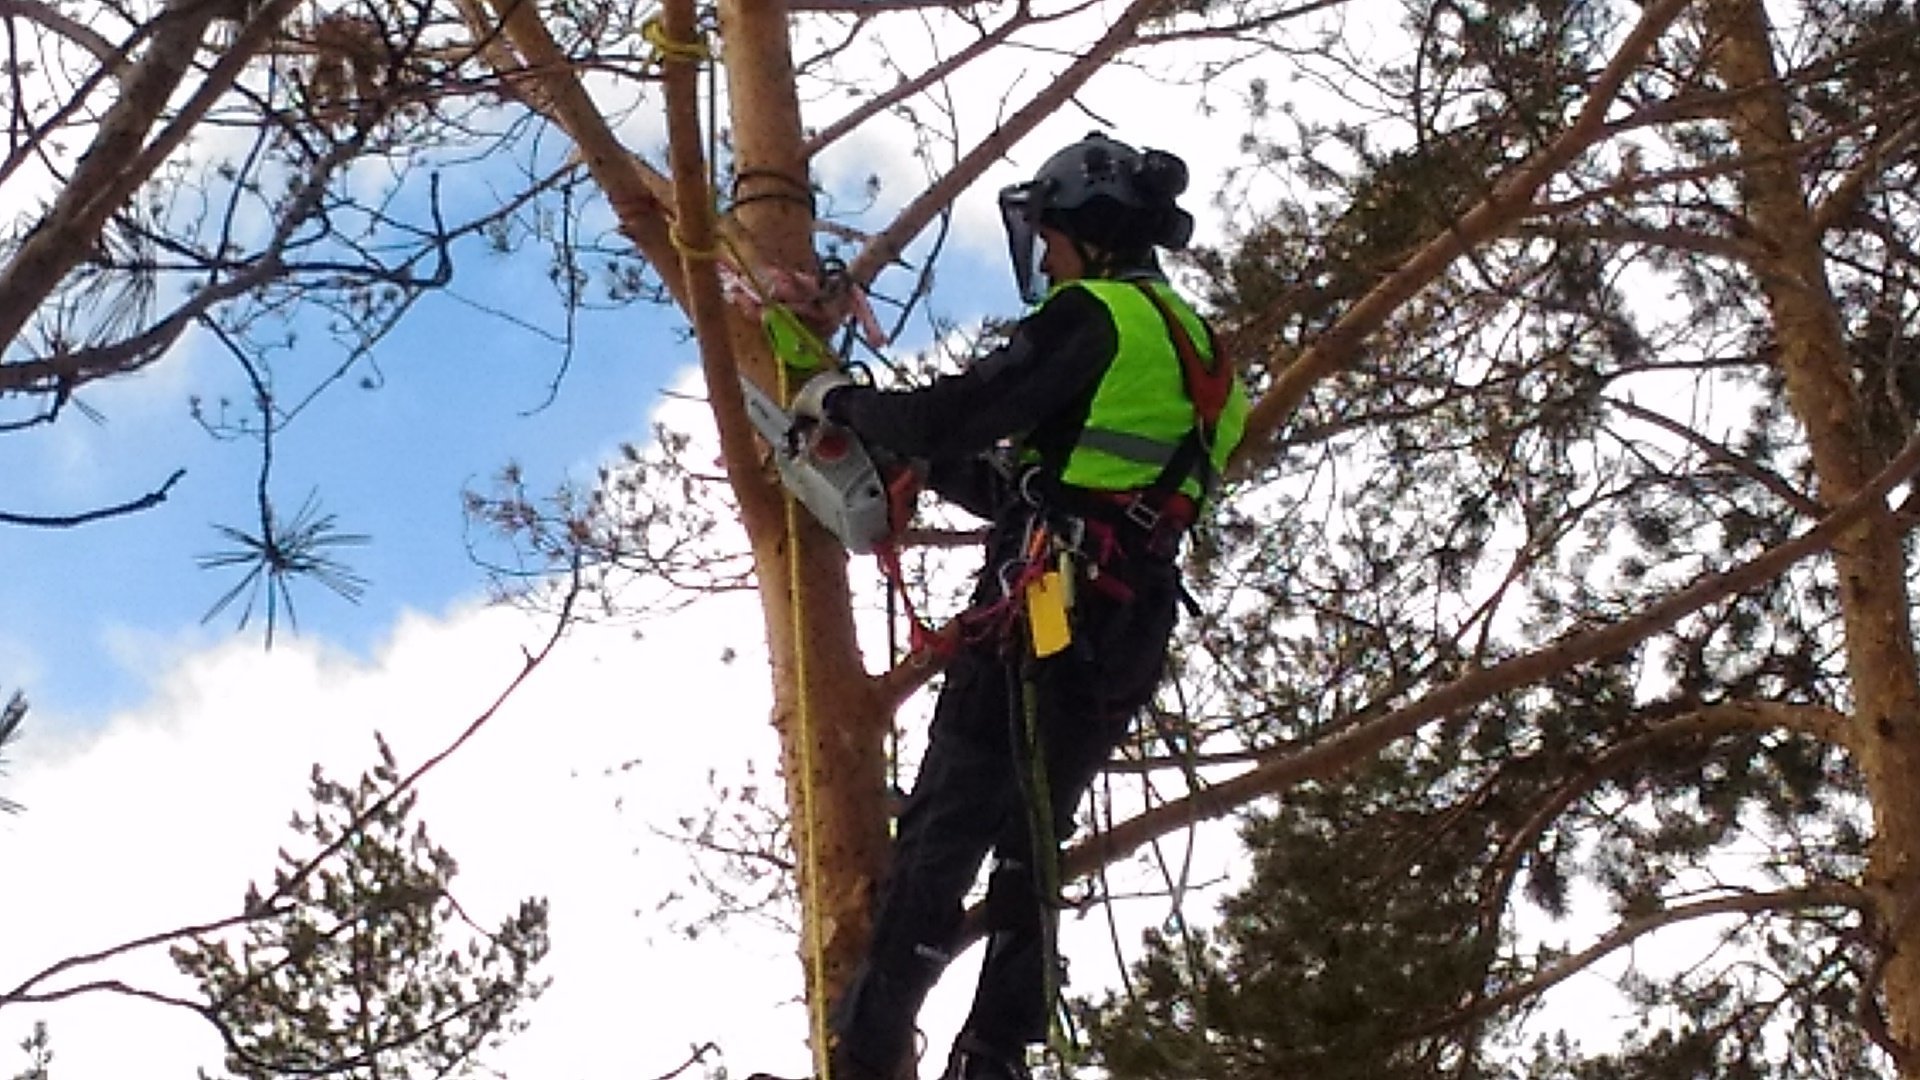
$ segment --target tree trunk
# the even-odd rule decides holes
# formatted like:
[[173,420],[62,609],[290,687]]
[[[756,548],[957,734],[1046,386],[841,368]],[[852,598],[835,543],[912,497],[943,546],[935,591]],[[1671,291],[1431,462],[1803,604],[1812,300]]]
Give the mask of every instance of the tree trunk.
[[[594,107],[532,7],[509,0],[490,0],[524,69],[510,56],[491,58],[509,77],[537,72],[530,101],[573,136],[593,177],[607,192],[621,223],[694,322],[725,463],[752,549],[773,670],[774,706],[802,906],[802,962],[816,1026],[812,1034],[816,1059],[826,1048],[819,1022],[863,955],[870,933],[869,895],[886,859],[888,835],[885,739],[892,717],[891,702],[865,672],[854,627],[844,549],[802,509],[780,497],[744,419],[737,376],[790,395],[802,373],[781,372],[755,316],[720,302],[715,259],[739,260],[743,272],[758,282],[803,280],[816,271],[811,194],[791,53],[788,4],[771,0],[728,0],[718,7],[735,177],[731,221],[712,221],[718,194],[708,189],[697,80],[696,30],[691,0],[667,3],[661,24],[669,47],[662,49],[673,172],[670,184],[629,154]],[[473,8],[477,36],[487,36],[486,20]]]
[[[867,944],[870,929],[869,894],[886,856],[888,833],[885,744],[891,717],[862,665],[850,604],[846,552],[802,510],[790,502],[781,520],[749,524],[773,667],[776,728],[779,732],[803,911],[802,960],[816,1020],[845,985]],[[789,12],[785,2],[730,0],[719,5],[735,154],[734,227],[749,249],[740,252],[763,281],[814,274],[813,213],[789,38]],[[737,354],[745,375],[770,388],[781,381],[763,333],[749,320],[735,318]],[[826,1048],[815,1027],[816,1061]]]
[[[1748,162],[1741,175],[1743,201],[1754,236],[1764,238],[1766,257],[1755,267],[1771,312],[1789,405],[1805,427],[1823,503],[1836,506],[1858,490],[1881,463],[1874,458],[1825,266],[1819,235],[1801,182],[1786,96],[1778,80],[1765,11],[1759,0],[1712,0],[1705,9],[1706,32],[1714,43],[1716,67],[1730,89],[1740,93],[1729,118],[1738,148]],[[1883,506],[1844,532],[1833,548],[1853,701],[1850,739],[1872,803],[1875,830],[1865,885],[1875,904],[1876,933],[1888,950],[1881,989],[1893,1048],[1904,1080],[1920,1080],[1920,898],[1920,790],[1912,781],[1920,772],[1920,677],[1916,671],[1901,533]]]

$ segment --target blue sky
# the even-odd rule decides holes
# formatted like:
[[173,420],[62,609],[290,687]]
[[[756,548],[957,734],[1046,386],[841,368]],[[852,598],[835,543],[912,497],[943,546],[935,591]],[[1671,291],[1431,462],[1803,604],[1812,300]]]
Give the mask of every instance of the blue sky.
[[[448,290],[428,294],[349,376],[332,384],[276,438],[271,491],[278,513],[290,516],[312,495],[344,531],[371,538],[338,554],[369,586],[357,605],[308,580],[294,589],[299,634],[365,655],[407,610],[435,611],[484,591],[484,571],[469,556],[462,491],[487,491],[502,466],[516,462],[537,494],[569,478],[587,482],[623,441],[650,439],[648,418],[662,391],[697,361],[684,317],[671,307],[641,302],[576,312],[571,354],[556,341],[565,329],[557,297],[545,278],[547,252],[533,245],[507,256],[472,238],[455,248],[455,276]],[[78,513],[135,499],[185,469],[163,506],[71,528],[0,527],[0,564],[14,569],[0,595],[0,690],[24,689],[39,726],[86,728],[137,701],[178,648],[216,645],[236,633],[241,604],[201,622],[240,571],[199,569],[198,557],[232,548],[215,524],[256,531],[257,443],[213,438],[190,413],[195,397],[211,412],[227,397],[242,416],[249,390],[237,364],[191,332],[170,354],[141,374],[94,385],[78,397],[98,419],[70,408],[56,424],[0,436],[0,509],[43,516]],[[1015,301],[994,237],[947,245],[939,310],[948,318],[1009,309]],[[281,400],[295,400],[341,362],[340,346],[310,329],[275,366]],[[909,328],[903,349],[927,343],[924,319]],[[857,186],[865,161],[829,171]],[[244,636],[260,642],[264,623],[258,609]]]
[[[286,514],[314,492],[345,531],[369,534],[372,543],[343,552],[371,586],[357,606],[309,583],[294,594],[303,633],[364,650],[408,607],[432,610],[481,588],[482,574],[466,555],[461,491],[486,488],[500,466],[516,460],[542,491],[567,475],[584,476],[624,438],[646,438],[646,419],[660,391],[693,356],[673,312],[645,306],[582,316],[583,337],[562,380],[562,355],[551,343],[444,296],[429,296],[374,356],[383,379],[371,390],[351,378],[334,386],[277,440],[271,491]],[[71,409],[59,424],[0,438],[5,507],[18,513],[72,513],[137,497],[178,469],[187,470],[163,506],[64,530],[15,528],[0,532],[11,579],[0,599],[0,681],[26,688],[38,712],[69,719],[129,703],[140,689],[104,650],[110,631],[158,635],[199,634],[200,619],[234,579],[233,571],[197,569],[196,557],[228,546],[213,523],[251,527],[258,456],[253,443],[216,441],[190,416],[189,395],[240,394],[239,372],[188,344],[160,370],[81,396],[104,416],[99,424]],[[333,364],[336,355],[316,340],[287,370]],[[234,633],[237,607],[205,626],[207,641]]]

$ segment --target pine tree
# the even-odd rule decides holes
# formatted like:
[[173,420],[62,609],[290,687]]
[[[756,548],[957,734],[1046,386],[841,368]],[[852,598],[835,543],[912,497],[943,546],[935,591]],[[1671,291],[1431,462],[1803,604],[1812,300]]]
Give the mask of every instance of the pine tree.
[[[1357,766],[1314,769],[1242,822],[1255,872],[1206,937],[1150,939],[1135,990],[1087,1010],[1102,1058],[1116,1077],[1871,1077],[1912,1074],[1915,997],[1899,966],[1913,958],[1912,884],[1913,788],[1891,765],[1912,742],[1913,654],[1900,549],[1912,502],[1887,513],[1868,500],[1830,552],[1746,569],[1845,505],[1915,443],[1904,362],[1920,332],[1919,173],[1911,114],[1920,31],[1910,7],[1820,1],[1782,13],[1792,24],[1770,29],[1758,4],[1714,3],[1689,12],[1636,73],[1603,141],[1571,160],[1516,226],[1483,242],[1389,317],[1347,366],[1311,389],[1280,458],[1252,478],[1277,501],[1231,519],[1216,564],[1240,597],[1195,677],[1224,671],[1241,741],[1331,753],[1369,719],[1439,699],[1435,722]],[[1358,168],[1330,178],[1326,203],[1285,206],[1242,247],[1202,260],[1219,282],[1213,298],[1282,355],[1309,353],[1368,293],[1499,197],[1514,165],[1548,147],[1556,113],[1584,93],[1627,17],[1601,5],[1528,2],[1417,8],[1418,59],[1388,76],[1417,125],[1405,146],[1379,151],[1362,132],[1300,124],[1298,143],[1269,147],[1271,157],[1303,162],[1323,139],[1355,149]],[[1521,1026],[1550,986],[1631,945],[1640,961],[1619,979],[1619,1012],[1640,1018],[1617,1048],[1598,1050]],[[1726,591],[1638,635],[1606,633],[1669,607],[1685,586],[1719,580]],[[1530,663],[1578,653],[1582,660],[1538,676]]]
[[314,811],[293,817],[293,830],[327,854],[319,862],[283,855],[270,892],[248,889],[247,911],[260,913],[235,940],[204,940],[173,949],[175,965],[199,982],[207,998],[206,1014],[227,1042],[227,1069],[236,1077],[259,1080],[295,1073],[369,1078],[398,1075],[462,1076],[479,1067],[479,1055],[519,1028],[514,1012],[540,994],[545,984],[534,971],[548,948],[545,901],[529,899],[491,931],[474,923],[451,891],[458,866],[414,818],[416,795],[399,787],[393,756],[382,740],[379,763],[351,786],[330,780],[316,767],[311,783]]
[[29,1036],[22,1040],[19,1046],[28,1056],[28,1063],[24,1070],[16,1074],[12,1080],[50,1080],[50,1065],[54,1056],[51,1047],[49,1031],[45,1021],[36,1021]]

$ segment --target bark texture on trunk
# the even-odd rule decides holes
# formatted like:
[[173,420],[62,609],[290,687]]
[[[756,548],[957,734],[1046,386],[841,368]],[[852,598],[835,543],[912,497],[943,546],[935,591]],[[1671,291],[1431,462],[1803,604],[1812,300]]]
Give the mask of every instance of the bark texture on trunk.
[[[510,0],[489,0],[512,50],[495,47],[488,57],[530,102],[572,136],[595,180],[607,193],[624,231],[651,262],[694,324],[726,467],[752,547],[772,665],[775,727],[779,735],[803,914],[801,954],[809,997],[823,1011],[846,985],[870,938],[869,894],[886,860],[889,830],[885,737],[892,717],[891,701],[865,671],[855,630],[844,549],[803,510],[785,500],[745,419],[737,378],[743,374],[764,388],[792,391],[801,374],[781,372],[755,314],[721,301],[717,260],[739,261],[747,277],[763,285],[808,279],[816,270],[811,192],[789,38],[789,7],[773,0],[730,0],[719,5],[719,61],[726,84],[734,182],[725,192],[710,191],[701,126],[717,120],[704,115],[699,82],[704,57],[690,0],[673,0],[663,8],[661,57],[668,108],[672,177],[660,177],[620,144],[555,44],[534,6]],[[490,19],[475,1],[465,8],[479,36],[491,39]],[[826,1048],[816,1029],[815,1055]]]
[[[1860,488],[1881,463],[1874,456],[1826,269],[1819,233],[1800,174],[1787,98],[1778,78],[1767,19],[1761,0],[1710,0],[1703,12],[1717,70],[1729,87],[1740,91],[1729,118],[1738,149],[1748,162],[1741,171],[1742,197],[1754,235],[1765,238],[1766,254],[1755,268],[1769,304],[1789,404],[1806,430],[1822,502],[1837,506]],[[1888,1028],[1904,1080],[1920,1080],[1920,880],[1920,712],[1920,676],[1916,670],[1902,534],[1884,507],[1864,516],[1833,545],[1853,703],[1849,739],[1871,798],[1875,829],[1865,887],[1874,904],[1878,933],[1888,950],[1881,987]]]
[[[779,733],[803,912],[802,960],[815,1010],[837,998],[864,953],[870,932],[869,894],[886,858],[888,835],[885,740],[891,717],[863,667],[852,617],[845,550],[801,509],[794,507],[771,527],[753,528],[751,537],[774,670],[775,726]],[[816,270],[811,189],[791,52],[788,4],[766,0],[727,0],[718,7],[735,163],[732,223],[755,275],[765,282],[810,279]],[[740,361],[747,375],[768,388],[782,382],[763,335],[749,320],[736,319]]]

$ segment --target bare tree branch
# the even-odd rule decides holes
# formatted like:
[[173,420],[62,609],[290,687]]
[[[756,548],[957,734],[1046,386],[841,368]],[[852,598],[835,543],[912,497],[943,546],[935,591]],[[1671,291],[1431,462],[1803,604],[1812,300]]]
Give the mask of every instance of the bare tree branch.
[[[251,8],[250,16],[193,93],[159,135],[149,142],[147,136],[192,65],[203,38],[221,6],[204,0],[172,0],[155,22],[154,36],[58,197],[0,274],[0,342],[15,341],[25,323],[59,281],[92,252],[106,221],[186,138],[272,36],[300,0],[263,0]],[[11,365],[0,365],[0,391],[17,388]]]
[[[539,99],[548,115],[575,142],[577,155],[606,195],[622,229],[653,266],[668,290],[685,309],[688,288],[680,269],[668,218],[669,182],[623,146],[551,36],[537,5],[529,0],[488,0],[498,17],[500,27],[525,64],[520,71],[499,71],[504,78],[522,78],[540,87]],[[490,50],[485,55],[497,64],[503,57]]]
[[1762,467],[1748,457],[1737,454],[1688,426],[1629,400],[1609,397],[1606,402],[1612,407],[1679,437],[1698,449],[1710,459],[1730,467],[1753,480],[1785,504],[1808,518],[1817,520],[1825,510],[1818,500],[1795,488],[1787,480],[1771,470]]
[[1632,73],[1691,0],[1657,0],[1643,8],[1641,18],[1595,81],[1579,114],[1554,141],[1505,176],[1484,200],[1461,217],[1454,227],[1435,237],[1379,282],[1276,374],[1272,387],[1252,409],[1236,458],[1242,464],[1266,452],[1276,432],[1316,383],[1355,360],[1363,340],[1464,253],[1501,232],[1529,210],[1535,193],[1590,144],[1605,128],[1607,115]]
[[1916,437],[1866,486],[1809,530],[1729,570],[1706,575],[1632,618],[1598,628],[1574,631],[1545,647],[1472,672],[1409,703],[1346,728],[1331,738],[1298,751],[1286,751],[1256,768],[1139,815],[1081,843],[1064,855],[1062,865],[1066,877],[1079,877],[1134,850],[1150,840],[1200,820],[1216,818],[1303,781],[1332,774],[1414,732],[1432,720],[1460,712],[1505,690],[1538,682],[1551,674],[1622,652],[1648,636],[1717,601],[1756,587],[1800,560],[1827,549],[1837,537],[1867,515],[1886,512],[1886,492],[1920,470],[1920,437]]
[[56,34],[72,42],[92,55],[104,69],[118,70],[125,60],[124,53],[89,25],[73,18],[42,0],[0,0],[0,18],[20,18],[37,23]]
[[0,524],[36,527],[57,528],[75,527],[108,518],[139,512],[164,503],[175,484],[185,476],[185,469],[177,469],[164,483],[154,490],[135,499],[112,506],[66,515],[35,515],[0,511]]
[[882,268],[900,257],[908,244],[967,188],[1045,118],[1054,114],[1088,80],[1132,44],[1138,28],[1161,10],[1163,0],[1133,0],[1098,40],[1089,44],[1057,77],[959,160],[956,165],[905,206],[891,223],[874,237],[848,267],[851,278],[863,286],[871,284]]
[[1802,911],[1815,908],[1848,908],[1864,913],[1870,910],[1871,901],[1862,889],[1839,883],[1823,883],[1804,888],[1766,893],[1736,893],[1666,908],[1621,923],[1581,951],[1540,969],[1531,977],[1473,1002],[1471,1006],[1407,1033],[1411,1040],[1486,1017],[1508,1006],[1535,997],[1614,952],[1660,930],[1686,922],[1723,915]]
[[1920,138],[1920,113],[1916,113],[1865,147],[1856,166],[1847,172],[1814,209],[1815,225],[1823,232],[1834,227],[1856,208],[1861,198],[1873,184],[1882,180],[1890,163]]
[[803,147],[804,154],[810,159],[874,116],[950,77],[974,60],[1001,45],[1019,30],[1037,21],[1026,2],[1021,2],[1001,24],[952,55],[929,67],[911,79],[902,82],[882,93],[865,98],[860,105],[811,137]]

